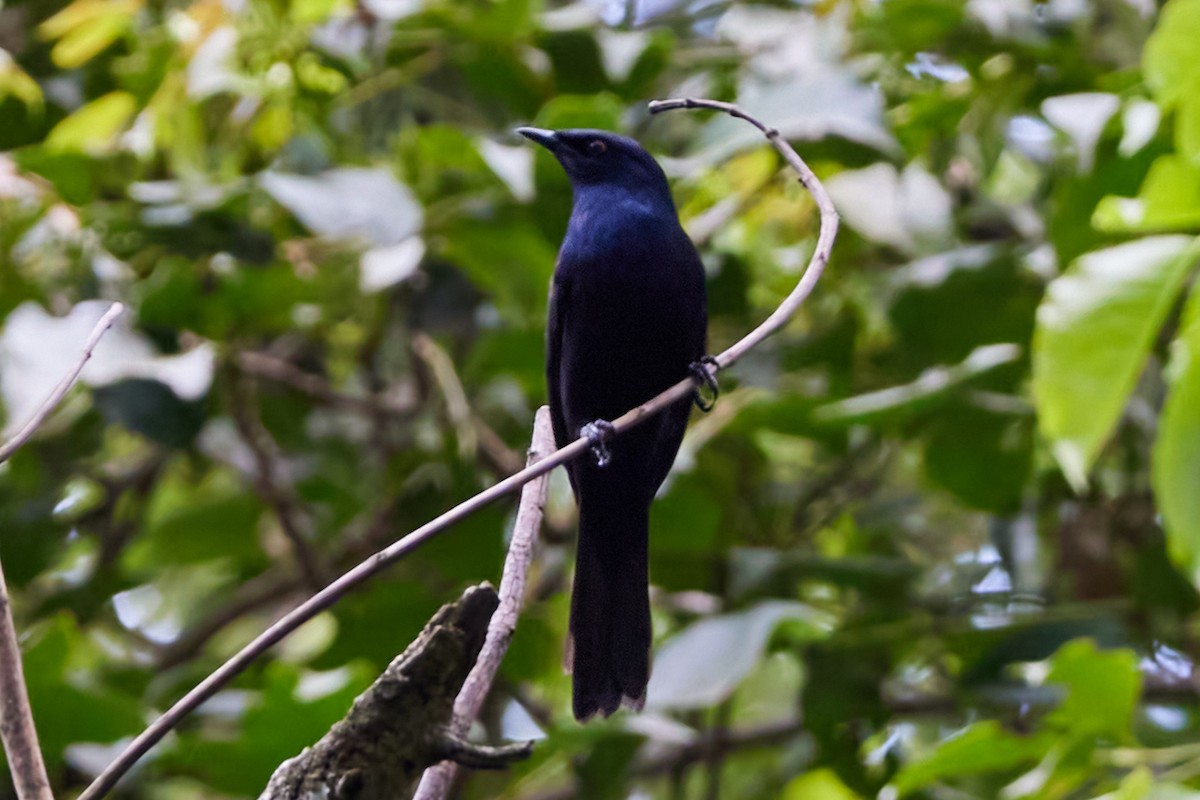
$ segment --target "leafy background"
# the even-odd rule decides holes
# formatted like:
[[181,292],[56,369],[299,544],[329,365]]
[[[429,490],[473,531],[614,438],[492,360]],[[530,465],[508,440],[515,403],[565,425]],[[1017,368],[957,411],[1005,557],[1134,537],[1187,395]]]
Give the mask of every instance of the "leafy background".
[[[815,244],[815,208],[775,155],[747,125],[695,112],[648,117],[647,99],[692,94],[736,101],[785,132],[827,183],[845,221],[829,272],[796,322],[725,376],[721,404],[694,426],[654,512],[652,551],[656,664],[646,713],[578,727],[569,717],[569,680],[560,672],[574,511],[564,482],[556,479],[531,597],[479,735],[541,739],[533,759],[505,773],[472,776],[463,798],[1182,798],[1200,796],[1196,666],[1200,556],[1200,293],[1190,291],[1200,250],[1200,0],[908,0],[751,3],[595,0],[565,5],[526,0],[11,0],[0,5],[0,388],[9,434],[57,382],[109,300],[130,305],[64,408],[0,473],[0,551],[12,589],[38,728],[58,792],[76,792],[143,725],[316,584],[519,466],[543,392],[541,344],[546,285],[569,209],[569,189],[557,165],[510,133],[517,124],[608,127],[635,135],[662,159],[709,275],[713,351],[740,337],[788,292]],[[477,515],[309,624],[187,721],[121,790],[160,799],[256,795],[277,763],[317,738],[441,604],[469,583],[498,578],[512,502]]]

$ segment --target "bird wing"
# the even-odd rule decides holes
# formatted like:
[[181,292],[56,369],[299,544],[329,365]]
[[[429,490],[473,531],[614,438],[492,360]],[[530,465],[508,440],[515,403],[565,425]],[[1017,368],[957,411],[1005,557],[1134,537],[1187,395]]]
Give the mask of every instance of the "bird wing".
[[[568,434],[566,421],[563,411],[563,401],[561,393],[561,350],[562,338],[565,333],[565,317],[567,301],[566,292],[559,287],[557,275],[551,282],[548,304],[548,315],[546,333],[546,372],[548,401],[551,413],[552,425],[556,446],[560,448],[571,442],[572,438]],[[566,468],[574,488],[574,479],[571,464],[567,464]]]

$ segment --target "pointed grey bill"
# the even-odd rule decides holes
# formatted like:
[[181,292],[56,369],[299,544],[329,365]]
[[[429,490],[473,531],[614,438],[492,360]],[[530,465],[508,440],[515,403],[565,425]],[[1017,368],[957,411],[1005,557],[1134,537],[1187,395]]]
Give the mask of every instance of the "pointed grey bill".
[[515,130],[517,133],[541,145],[552,152],[556,152],[562,144],[559,140],[555,131],[531,127],[522,127]]

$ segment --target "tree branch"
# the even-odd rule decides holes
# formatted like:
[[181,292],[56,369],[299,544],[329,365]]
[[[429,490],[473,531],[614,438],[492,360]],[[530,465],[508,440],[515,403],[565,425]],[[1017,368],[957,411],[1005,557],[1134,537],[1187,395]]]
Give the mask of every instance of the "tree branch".
[[387,394],[363,396],[346,394],[335,389],[324,378],[301,369],[286,361],[265,353],[250,351],[240,351],[234,362],[237,368],[244,373],[285,385],[331,407],[346,411],[365,414],[384,414],[397,417],[411,417],[420,407],[418,402],[395,398]]
[[[158,669],[165,669],[190,659],[215,635],[230,623],[269,604],[278,603],[304,588],[301,578],[293,571],[286,571],[278,564],[243,583],[226,603],[212,610],[186,630],[171,644],[160,649],[157,662]],[[328,559],[340,571],[348,568],[372,553],[388,541],[394,513],[400,502],[398,498],[389,498],[368,516],[364,514],[347,526],[337,538],[339,545],[336,553]]]
[[[802,724],[795,720],[785,720],[734,731],[725,730],[698,736],[695,741],[668,749],[661,753],[646,759],[637,761],[629,768],[633,776],[648,778],[663,776],[703,761],[726,756],[732,753],[752,749],[771,746],[787,741],[804,732]],[[570,800],[583,794],[583,787],[575,784],[543,791],[528,796],[525,800]]]
[[[465,737],[482,707],[514,633],[522,607],[528,571],[532,562],[538,530],[541,524],[548,488],[548,476],[544,475],[525,485],[522,492],[512,536],[505,562],[499,592],[500,604],[490,622],[486,640],[478,660],[464,684],[455,703],[450,732],[455,737]],[[458,772],[458,763],[448,761],[427,770],[419,784],[414,800],[441,800],[447,796]],[[543,405],[536,414],[531,447],[528,456],[528,464],[534,463],[555,450],[549,408]]]
[[[465,501],[366,559],[276,622],[195,687],[134,740],[82,793],[78,800],[97,800],[109,791],[126,771],[178,722],[248,666],[256,658],[309,619],[337,602],[348,591],[402,558],[433,537],[482,508],[561,465],[588,453],[592,443],[583,436],[543,459],[502,480]],[[796,288],[767,319],[747,335],[714,358],[720,370],[732,365],[751,349],[784,326],[815,287],[829,259],[838,225],[837,212],[820,182],[781,135],[752,118],[733,105],[704,100],[684,99],[652,102],[651,113],[676,108],[706,108],[722,110],[756,125],[799,175],[802,182],[812,194],[822,215],[817,246]],[[617,436],[680,401],[688,399],[701,380],[690,376],[611,422]]]
[[48,777],[42,756],[28,698],[23,672],[20,649],[13,620],[10,602],[2,568],[0,564],[0,735],[13,779],[17,795],[20,800],[52,800]]
[[490,746],[475,744],[446,733],[439,743],[436,752],[444,761],[434,767],[451,764],[477,770],[493,770],[504,769],[516,762],[527,758],[532,754],[533,741],[521,742],[498,746]]
[[[23,673],[20,648],[11,611],[11,604],[3,572],[0,564],[0,734],[19,800],[52,800],[49,781],[38,740]],[[0,448],[0,463],[4,462],[26,443],[72,388],[101,338],[124,311],[122,303],[114,303],[99,320],[86,341],[80,358],[27,423],[7,442]]]
[[345,717],[314,745],[278,767],[259,800],[300,800],[304,798],[334,798],[338,800],[387,800],[407,796],[414,781],[424,768],[448,758],[484,768],[499,768],[529,755],[532,745],[524,743],[497,748],[482,748],[462,741],[445,730],[453,714],[454,699],[483,646],[489,620],[498,605],[497,594],[488,583],[468,589],[459,600],[440,609],[417,638],[354,703]]
[[467,459],[478,456],[493,471],[501,475],[507,475],[520,469],[524,463],[517,454],[510,449],[496,433],[471,407],[451,356],[426,333],[416,333],[412,342],[412,351],[425,365],[443,397],[447,421],[456,432],[459,453],[462,458]]
[[248,580],[239,587],[228,602],[215,608],[159,651],[156,660],[156,668],[160,670],[170,669],[194,657],[214,635],[242,616],[267,604],[280,601],[303,588],[300,577],[282,565],[276,566]]
[[85,343],[81,356],[70,372],[66,375],[32,417],[10,440],[0,447],[0,463],[7,461],[16,451],[27,442],[64,398],[77,380],[83,369],[92,356],[94,350],[102,337],[112,326],[125,310],[123,303],[116,302],[112,304],[96,324]]
[[277,444],[263,425],[257,410],[257,401],[251,388],[243,384],[243,377],[236,375],[230,375],[232,385],[231,414],[241,437],[251,452],[255,463],[255,484],[261,497],[273,510],[285,537],[290,543],[302,576],[311,592],[319,591],[325,584],[317,559],[301,527],[299,502],[290,486],[280,480],[278,465],[282,458]]
[[440,390],[444,401],[447,420],[457,435],[459,455],[465,459],[474,455],[477,447],[477,438],[471,411],[464,388],[458,376],[450,355],[425,333],[418,333],[413,336],[412,350],[427,366],[434,381]]

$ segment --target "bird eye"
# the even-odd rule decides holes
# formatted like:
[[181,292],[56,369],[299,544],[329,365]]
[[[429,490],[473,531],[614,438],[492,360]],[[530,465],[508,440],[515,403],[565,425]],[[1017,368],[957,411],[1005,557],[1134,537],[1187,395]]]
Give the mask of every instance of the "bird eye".
[[599,155],[607,151],[607,144],[603,141],[598,139],[591,141],[588,145],[588,150],[591,155]]

